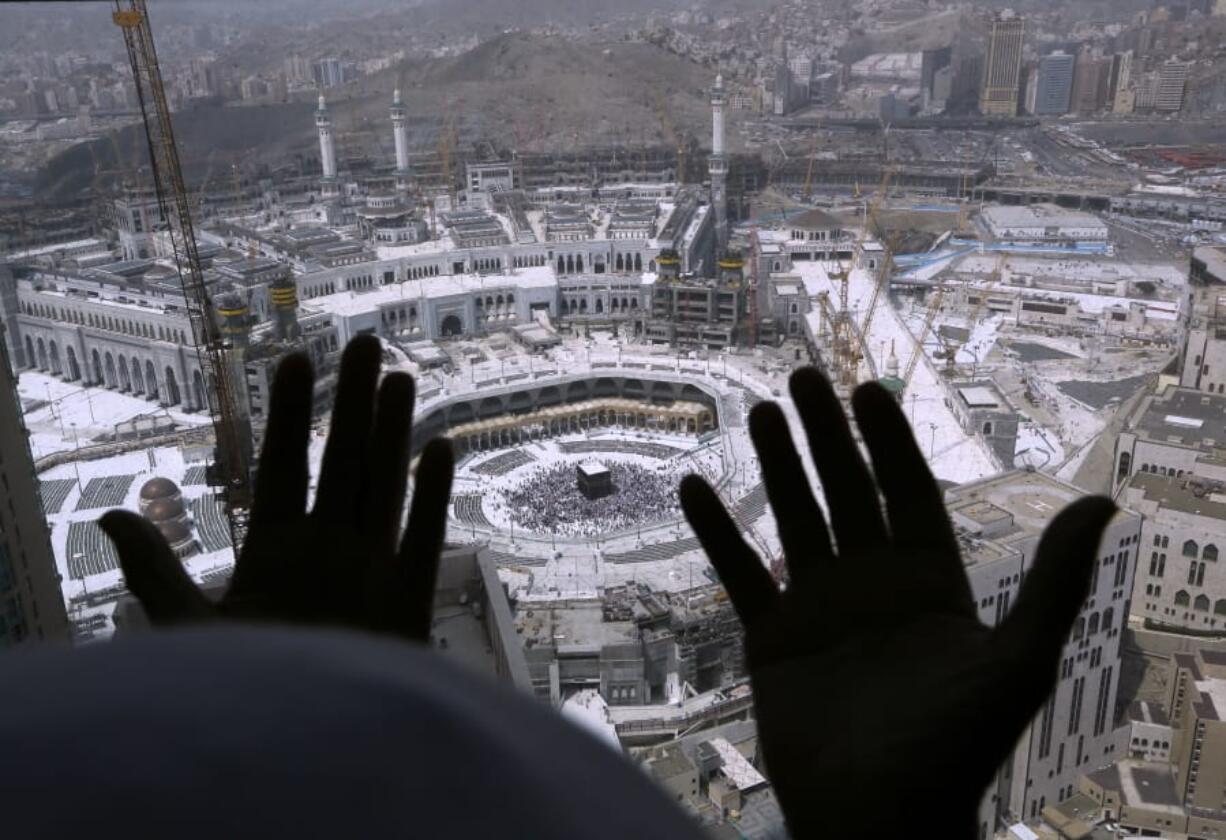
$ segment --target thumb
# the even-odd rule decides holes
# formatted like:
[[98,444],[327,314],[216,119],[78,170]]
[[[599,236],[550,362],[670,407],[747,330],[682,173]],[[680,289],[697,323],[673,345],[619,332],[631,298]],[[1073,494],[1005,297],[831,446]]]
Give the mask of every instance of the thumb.
[[162,535],[153,524],[143,517],[128,511],[113,510],[103,515],[98,523],[115,545],[128,588],[140,602],[153,625],[161,626],[207,618],[213,611],[212,606],[192,581]]
[[998,659],[1008,671],[1014,688],[1022,687],[1031,707],[1022,711],[1027,720],[1049,694],[1056,681],[1059,660],[1071,628],[1089,592],[1092,569],[1096,564],[1102,533],[1118,509],[1112,501],[1102,496],[1090,496],[1078,500],[1067,507],[1050,523],[1041,538],[1033,565],[1026,578],[1014,607],[993,634],[993,645]]

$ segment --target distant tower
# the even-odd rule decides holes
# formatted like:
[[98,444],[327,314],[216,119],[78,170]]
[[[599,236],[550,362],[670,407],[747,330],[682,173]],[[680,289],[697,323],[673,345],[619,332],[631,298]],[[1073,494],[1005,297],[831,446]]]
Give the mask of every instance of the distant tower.
[[724,108],[727,101],[722,80],[722,74],[718,74],[711,92],[712,118],[712,151],[709,161],[709,173],[711,185],[711,201],[716,214],[717,249],[722,250],[727,244],[726,193],[727,162],[724,151]]
[[336,174],[335,145],[330,116],[327,110],[324,94],[320,93],[318,100],[318,109],[315,116],[315,120],[319,135],[320,149],[322,168],[322,177],[321,181],[324,193],[333,193],[337,192]]
[[986,116],[1016,117],[1018,113],[1019,93],[1025,29],[1024,19],[1010,12],[1003,12],[993,20],[980,93],[980,113]]
[[393,103],[390,110],[390,115],[393,127],[396,161],[396,182],[399,189],[407,188],[409,180],[408,138],[405,109],[402,104],[400,89],[395,89]]

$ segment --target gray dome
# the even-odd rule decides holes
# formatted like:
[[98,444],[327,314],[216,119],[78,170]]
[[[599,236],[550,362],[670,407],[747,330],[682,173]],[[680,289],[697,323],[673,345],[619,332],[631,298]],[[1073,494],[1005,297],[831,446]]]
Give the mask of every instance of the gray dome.
[[156,522],[156,526],[166,540],[172,548],[191,541],[193,538],[191,533],[187,526],[180,522],[174,521]]
[[177,485],[172,481],[163,477],[156,477],[145,482],[140,491],[140,499],[145,502],[150,502],[158,499],[171,498],[178,498],[182,495]]
[[146,517],[156,523],[180,519],[185,516],[185,510],[181,500],[173,497],[156,499],[145,505],[143,512]]

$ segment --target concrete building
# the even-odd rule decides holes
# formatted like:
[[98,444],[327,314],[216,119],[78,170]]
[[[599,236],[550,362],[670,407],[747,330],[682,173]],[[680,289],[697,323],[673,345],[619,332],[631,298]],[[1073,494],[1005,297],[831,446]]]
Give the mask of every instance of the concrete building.
[[1145,761],[1169,762],[1171,758],[1171,745],[1174,737],[1170,719],[1165,707],[1146,701],[1137,700],[1131,704],[1128,711],[1129,730],[1130,731],[1128,757]]
[[744,264],[739,255],[721,258],[721,266],[728,265],[718,278],[704,279],[683,276],[679,270],[679,258],[672,252],[662,252],[657,261],[659,276],[652,289],[650,307],[643,325],[644,339],[652,342],[717,349],[737,343],[747,305],[746,291],[744,287]]
[[[1141,519],[1135,514],[1123,510],[1107,525],[1089,594],[1066,644],[1054,693],[1022,735],[1012,756],[1005,762],[983,799],[980,811],[980,836],[989,836],[1001,822],[1036,818],[1044,807],[1072,797],[1079,774],[1117,759],[1113,714],[1120,669],[1120,633],[1128,614],[1134,564],[1140,541]],[[1030,568],[1041,532],[1058,511],[1083,494],[1078,488],[1038,472],[1018,471],[964,484],[947,491],[946,502],[962,548],[963,560],[982,621],[990,626],[1000,623],[1017,597],[1023,575]]]
[[1109,238],[1109,229],[1103,220],[1091,213],[1063,208],[1054,204],[1040,203],[1021,206],[997,206],[985,207],[981,212],[981,216],[994,237],[1001,241],[1019,244],[1045,243],[1070,245],[1107,242]]
[[1142,471],[1132,476],[1119,496],[1120,502],[1143,516],[1141,561],[1138,565],[1133,603],[1134,615],[1144,620],[1147,626],[1166,629],[1212,631],[1226,626],[1226,561],[1220,562],[1218,557],[1226,547],[1226,484],[1180,474],[1172,475]]
[[1191,281],[1194,285],[1205,281],[1211,284],[1194,290],[1192,294],[1191,314],[1182,350],[1180,386],[1213,394],[1226,394],[1226,294],[1215,285],[1216,272],[1222,269],[1217,252],[1198,249],[1192,261]]
[[[0,507],[0,648],[40,642],[66,641],[69,635],[67,618],[35,468],[29,446],[16,385],[16,379],[6,337],[0,344],[0,479],[7,504]],[[0,274],[8,270],[0,265]]]
[[1219,445],[1226,437],[1226,423],[1222,419],[1226,409],[1226,396],[1210,395],[1192,388],[1169,386],[1162,393],[1149,396],[1139,405],[1118,437],[1115,449],[1115,465],[1113,491],[1118,493],[1131,477],[1140,474],[1177,477],[1193,476],[1210,481],[1226,481],[1226,466],[1219,459]]
[[[666,706],[689,691],[705,692],[735,684],[745,676],[739,625],[727,601],[716,600],[716,587],[684,597],[652,592],[641,585],[610,589],[598,600],[558,601],[518,611],[516,618],[535,695],[556,706],[569,694],[589,687],[597,690],[611,708]],[[655,720],[650,708],[634,718],[642,722]],[[621,728],[634,729],[633,723]]]
[[1010,12],[1005,12],[996,16],[992,24],[979,99],[979,111],[986,116],[997,116],[1012,117],[1017,115],[1020,92],[1021,71],[1025,28],[1024,19]]
[[1110,79],[1111,59],[1102,57],[1084,49],[1077,57],[1074,73],[1070,109],[1081,114],[1089,114],[1096,113],[1102,109],[1107,101]]
[[1168,698],[1169,724],[1154,730],[1169,758],[1130,758],[1086,774],[1079,780],[1079,788],[1106,818],[1118,822],[1120,833],[1167,838],[1209,838],[1226,836],[1226,654],[1201,648],[1172,656]]
[[1075,57],[1059,51],[1042,58],[1039,65],[1035,103],[1033,113],[1038,116],[1058,116],[1067,113],[1070,107]]
[[948,383],[949,403],[954,415],[967,433],[980,435],[987,444],[1003,470],[1013,468],[1017,441],[1019,413],[992,379]]
[[1164,63],[1158,71],[1158,78],[1156,98],[1153,106],[1156,110],[1166,112],[1176,112],[1182,110],[1191,64],[1184,62],[1171,60]]

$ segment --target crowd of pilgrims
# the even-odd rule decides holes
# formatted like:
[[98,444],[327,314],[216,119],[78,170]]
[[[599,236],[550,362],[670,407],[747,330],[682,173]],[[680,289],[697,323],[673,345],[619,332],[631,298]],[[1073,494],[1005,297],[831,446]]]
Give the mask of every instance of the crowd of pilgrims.
[[528,472],[517,486],[505,492],[495,503],[516,526],[528,531],[563,536],[592,536],[619,531],[671,518],[679,512],[678,489],[679,476],[665,464],[651,469],[638,464],[616,462],[608,464],[614,489],[611,494],[591,500],[578,488],[575,464],[565,462],[536,468]]

